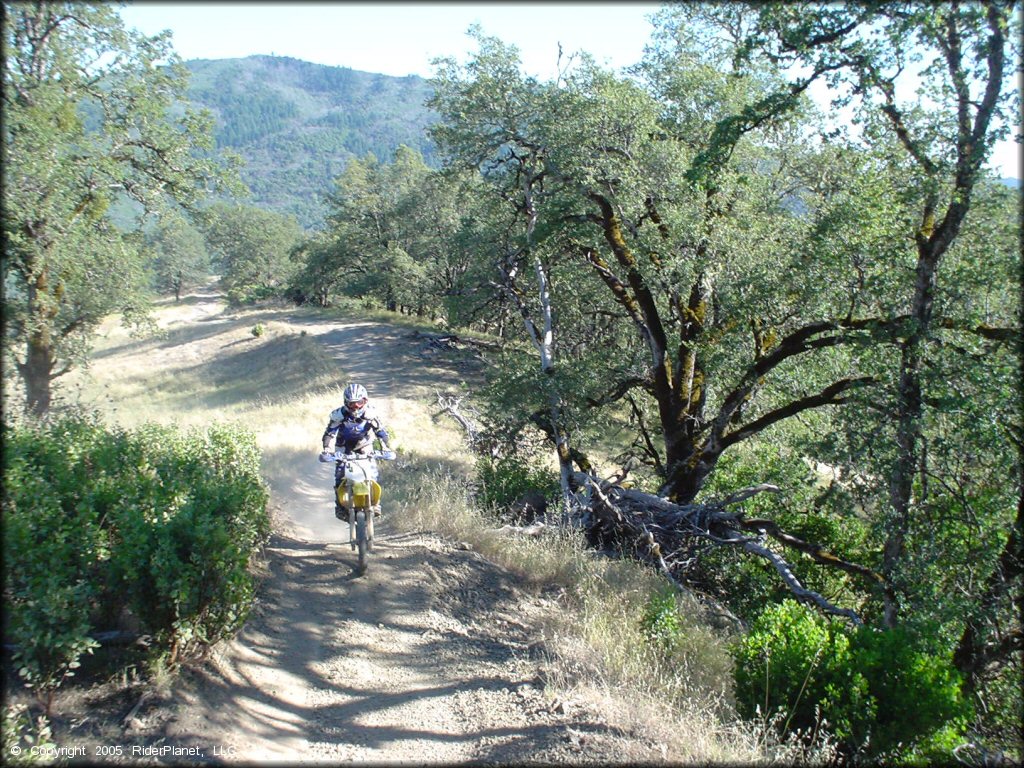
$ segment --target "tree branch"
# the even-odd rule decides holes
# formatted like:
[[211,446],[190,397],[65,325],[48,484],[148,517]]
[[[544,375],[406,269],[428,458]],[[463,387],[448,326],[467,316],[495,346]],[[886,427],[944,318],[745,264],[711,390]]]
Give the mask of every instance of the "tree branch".
[[643,418],[643,414],[632,396],[627,395],[626,398],[630,404],[635,419],[636,419],[640,434],[644,444],[645,451],[651,458],[655,472],[659,475],[664,474],[664,467],[661,460],[660,455],[651,438]]
[[870,568],[846,561],[824,549],[821,545],[806,541],[782,531],[774,521],[763,519],[746,520],[739,517],[738,524],[744,529],[765,533],[785,545],[808,555],[816,562],[864,578],[883,590],[887,594],[894,598],[892,587],[883,576]]
[[776,422],[813,408],[844,403],[848,398],[839,396],[848,391],[877,383],[874,377],[867,376],[855,378],[848,378],[835,382],[818,393],[789,403],[785,406],[774,410],[755,420],[727,434],[722,435],[719,443],[723,448],[728,447],[759,433]]
[[649,380],[645,378],[633,377],[622,380],[611,390],[597,398],[592,398],[588,397],[586,400],[587,405],[595,408],[611,404],[617,402],[627,396],[631,390],[636,388],[649,389]]
[[779,555],[763,545],[752,539],[743,539],[736,543],[746,551],[770,562],[779,574],[786,585],[799,601],[806,603],[812,603],[826,614],[841,616],[858,625],[864,623],[853,610],[839,608],[835,606],[819,594],[802,586],[792,571],[788,562]]

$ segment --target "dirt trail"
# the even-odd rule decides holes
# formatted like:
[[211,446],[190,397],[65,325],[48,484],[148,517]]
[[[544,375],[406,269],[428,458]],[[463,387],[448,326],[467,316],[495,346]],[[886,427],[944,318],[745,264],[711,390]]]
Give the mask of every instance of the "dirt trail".
[[[237,638],[216,648],[206,663],[182,675],[169,696],[142,705],[128,725],[132,739],[160,747],[197,748],[200,762],[237,762],[522,763],[611,762],[655,756],[647,746],[609,726],[583,706],[560,704],[542,682],[543,644],[538,632],[540,617],[555,606],[544,597],[523,591],[511,576],[476,553],[426,532],[396,533],[386,516],[377,527],[377,543],[366,574],[357,577],[345,527],[333,518],[330,466],[316,463],[319,430],[277,446],[273,431],[260,434],[275,517],[275,532],[267,549],[267,574],[252,616]],[[281,310],[269,314],[275,324],[311,336],[348,376],[366,384],[386,420],[400,420],[418,396],[421,410],[430,385],[457,376],[424,361],[406,330],[370,322],[327,322],[313,314]],[[179,341],[160,348],[110,345],[96,367],[115,371],[123,356],[145,354],[153,365],[185,360],[200,367],[242,340],[253,315],[231,316],[214,294],[200,294],[174,322]],[[180,763],[183,758],[158,756],[157,760]]]

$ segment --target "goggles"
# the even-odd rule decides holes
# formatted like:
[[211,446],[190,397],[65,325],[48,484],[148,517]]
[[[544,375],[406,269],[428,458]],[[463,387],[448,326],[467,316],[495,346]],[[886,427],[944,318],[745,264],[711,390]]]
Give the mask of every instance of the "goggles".
[[367,402],[367,398],[362,398],[356,401],[350,401],[346,402],[346,406],[351,410],[359,409],[364,406]]

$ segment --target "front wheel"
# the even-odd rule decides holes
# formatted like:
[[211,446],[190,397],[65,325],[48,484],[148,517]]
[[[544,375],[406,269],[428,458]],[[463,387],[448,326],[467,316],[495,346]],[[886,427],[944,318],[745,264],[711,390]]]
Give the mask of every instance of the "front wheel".
[[366,557],[368,546],[367,525],[366,512],[361,510],[356,513],[356,543],[358,551],[358,565],[360,572],[365,571],[366,567]]

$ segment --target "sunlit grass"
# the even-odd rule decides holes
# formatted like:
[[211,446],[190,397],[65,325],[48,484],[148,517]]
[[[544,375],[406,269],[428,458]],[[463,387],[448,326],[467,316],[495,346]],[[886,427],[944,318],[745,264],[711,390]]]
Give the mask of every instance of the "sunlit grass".
[[407,459],[394,485],[400,500],[399,513],[391,517],[395,525],[410,530],[431,530],[469,545],[489,560],[516,574],[525,586],[546,593],[557,587],[559,608],[548,612],[542,631],[546,639],[548,684],[553,689],[587,702],[612,723],[640,734],[660,746],[664,759],[675,762],[757,762],[763,755],[749,729],[738,727],[730,708],[731,664],[724,638],[700,619],[704,611],[695,599],[679,594],[682,643],[670,653],[657,650],[642,633],[642,617],[650,599],[665,589],[664,579],[638,563],[604,557],[587,548],[578,531],[556,531],[536,538],[499,533],[497,519],[472,505],[466,475],[444,464],[414,457]]
[[242,416],[278,400],[288,402],[330,382],[338,372],[334,365],[314,339],[284,322],[264,321],[265,331],[261,337],[252,336],[251,327],[264,313],[227,319],[220,315],[212,316],[206,323],[167,324],[167,318],[180,312],[174,305],[155,314],[163,334],[133,340],[122,327],[114,324],[95,349],[91,366],[73,374],[66,389],[72,402],[104,411],[116,410],[119,422],[172,421],[194,417],[206,419],[210,410],[222,416]]

